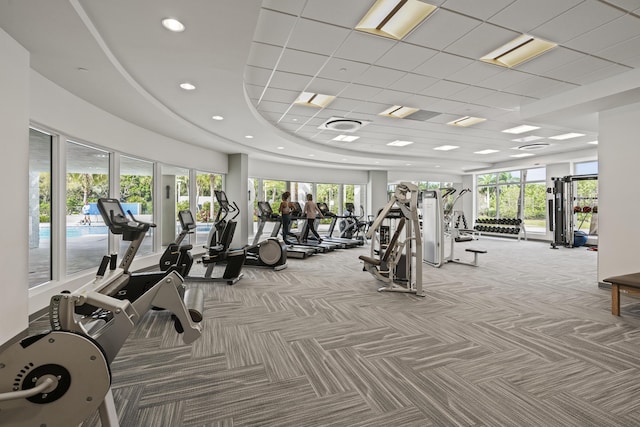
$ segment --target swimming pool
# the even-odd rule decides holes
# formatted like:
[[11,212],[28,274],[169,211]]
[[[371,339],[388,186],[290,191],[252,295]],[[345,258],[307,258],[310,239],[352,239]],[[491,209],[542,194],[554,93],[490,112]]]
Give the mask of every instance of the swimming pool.
[[[87,236],[100,235],[108,235],[108,229],[105,225],[87,226],[84,225],[80,226],[66,226],[66,238],[75,238]],[[40,225],[39,230],[41,239],[50,239],[50,227],[47,225]]]

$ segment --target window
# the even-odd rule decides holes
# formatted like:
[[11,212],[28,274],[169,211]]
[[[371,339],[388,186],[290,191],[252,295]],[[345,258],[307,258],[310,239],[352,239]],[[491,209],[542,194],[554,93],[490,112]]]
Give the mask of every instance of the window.
[[544,233],[546,231],[547,215],[546,171],[546,168],[536,168],[523,171],[524,191],[524,204],[523,208],[524,216],[524,223],[527,231]]
[[215,199],[215,190],[222,190],[222,176],[207,172],[202,172],[198,171],[196,174],[196,202],[197,206],[196,213],[196,222],[197,226],[196,243],[207,243],[208,234],[214,222],[216,213],[219,207]]
[[104,151],[74,142],[68,141],[67,146],[66,203],[66,271],[68,275],[98,266],[103,256],[108,253],[108,229],[103,223],[96,206],[97,198],[109,196],[109,154]]
[[[146,161],[124,156],[122,156],[120,163],[120,200],[123,205],[125,212],[129,211],[138,219],[145,222],[153,222],[153,163]],[[153,253],[153,241],[155,229],[150,227],[149,231],[137,253],[138,256]],[[130,242],[121,242],[120,253],[123,255]]]
[[29,133],[29,257],[28,261],[29,267],[29,288],[33,287],[51,280],[51,187],[52,143],[52,136],[30,128]]
[[598,161],[592,161],[586,162],[576,163],[574,167],[575,173],[577,175],[593,175],[598,174]]
[[[178,213],[183,210],[190,210],[189,187],[189,169],[166,165],[162,165],[162,184],[163,194],[161,207],[163,214],[162,247],[174,241],[176,235],[182,230],[178,218]],[[168,218],[164,217],[169,213],[174,213],[174,218],[175,228],[171,230],[164,230],[165,226],[168,226]],[[165,193],[168,189],[164,187],[173,188],[174,200],[165,200]],[[196,243],[191,241],[192,236],[188,234],[183,243]]]

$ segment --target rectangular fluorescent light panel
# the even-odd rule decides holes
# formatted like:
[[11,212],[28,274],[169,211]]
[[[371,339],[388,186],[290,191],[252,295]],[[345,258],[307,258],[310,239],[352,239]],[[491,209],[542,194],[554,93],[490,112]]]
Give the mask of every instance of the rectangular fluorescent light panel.
[[519,134],[527,132],[534,130],[540,129],[540,127],[533,126],[527,125],[523,125],[512,128],[503,130],[501,131],[505,133],[515,134]]
[[396,118],[404,118],[420,110],[416,108],[395,105],[382,112],[378,115]]
[[360,138],[359,136],[340,135],[336,137],[331,140],[337,141],[348,142],[352,142]]
[[385,145],[392,146],[405,146],[415,143],[412,141],[406,141],[396,140]]
[[568,133],[566,134],[558,135],[550,137],[549,138],[549,139],[558,140],[565,140],[583,136],[585,136],[584,134],[576,133]]
[[510,155],[510,157],[517,158],[519,158],[532,156],[535,154],[529,153],[522,153],[520,154]]
[[598,141],[597,140],[595,141],[591,141],[586,144],[598,145]]
[[480,58],[481,61],[509,68],[511,68],[531,59],[557,46],[557,44],[523,34],[510,42]]
[[443,145],[443,146],[432,148],[435,150],[446,151],[453,150],[459,148],[459,146],[447,145]]
[[311,107],[323,108],[329,105],[335,98],[335,96],[326,95],[307,92],[302,92],[299,96],[295,101],[294,104],[298,105],[313,106]]
[[535,141],[540,140],[545,138],[543,137],[538,136],[530,135],[532,136],[528,136],[521,138],[514,139],[511,141],[521,143],[526,143]]
[[499,152],[499,150],[489,149],[484,150],[475,152],[473,153],[475,154],[481,154],[483,155],[495,153]]
[[435,6],[416,0],[377,0],[355,28],[357,30],[397,40],[401,40],[430,14],[437,8]]
[[480,118],[468,116],[466,116],[447,123],[447,125],[453,126],[466,127],[474,125],[482,122],[487,120],[484,118]]

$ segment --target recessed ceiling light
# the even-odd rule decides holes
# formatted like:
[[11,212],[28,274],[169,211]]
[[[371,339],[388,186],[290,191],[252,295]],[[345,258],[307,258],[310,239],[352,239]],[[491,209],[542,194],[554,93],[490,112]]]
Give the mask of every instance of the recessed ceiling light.
[[436,168],[440,168],[442,166],[438,165],[433,166]]
[[540,129],[540,127],[533,126],[527,125],[523,125],[512,128],[503,130],[501,131],[505,133],[515,134],[519,134],[527,132],[534,130]]
[[482,122],[487,120],[484,118],[480,118],[468,116],[466,116],[447,123],[447,125],[453,126],[466,127],[474,125]]
[[522,153],[520,154],[511,155],[509,156],[515,158],[519,158],[531,156],[535,155],[532,153]]
[[384,116],[396,118],[404,118],[420,110],[416,108],[395,105],[378,114]]
[[332,140],[336,141],[347,142],[352,142],[360,138],[359,136],[339,135],[332,139]]
[[252,139],[255,137],[251,135],[245,135],[245,138],[248,139]]
[[282,150],[286,147],[280,146],[276,147],[278,150]]
[[312,154],[307,155],[310,157],[314,157],[316,155]]
[[378,164],[381,162],[377,161],[373,163]]
[[186,83],[181,83],[180,86],[183,89],[189,91],[194,90],[196,89],[195,85],[191,84],[192,83],[184,82]]
[[342,161],[347,161],[347,159],[342,159]]
[[499,150],[490,149],[487,149],[483,150],[474,152],[474,154],[479,154],[483,155],[495,153],[499,152]]
[[559,135],[549,137],[549,139],[558,140],[563,140],[570,139],[578,137],[585,136],[585,134],[575,133],[568,133]]
[[319,108],[323,108],[329,105],[335,98],[335,96],[306,92],[302,92],[294,102],[297,105],[302,105],[315,107]]
[[415,143],[412,141],[405,141],[398,140],[391,142],[386,144],[386,145],[391,146],[405,146]]
[[173,18],[167,18],[162,20],[162,25],[167,29],[174,32],[181,32],[185,30],[185,26],[179,21]]
[[411,164],[409,163],[407,163],[406,166],[411,166]]
[[220,121],[224,119],[222,116],[216,115],[211,117],[213,118],[211,119],[218,121]]
[[482,61],[509,68],[513,67],[533,58],[557,46],[557,44],[533,37],[533,36],[523,34],[512,41],[491,52],[479,59]]
[[398,40],[400,40],[404,37],[430,14],[437,8],[435,6],[416,0],[377,0],[360,22],[356,25],[355,29],[361,31]]
[[539,140],[544,139],[544,137],[537,136],[531,135],[532,136],[528,136],[521,138],[514,139],[512,140],[513,142],[524,143],[531,142]]
[[459,146],[448,145],[444,145],[442,146],[441,146],[433,148],[434,150],[445,151],[453,150],[459,148]]
[[591,141],[586,144],[598,145],[598,141],[597,140],[595,141]]

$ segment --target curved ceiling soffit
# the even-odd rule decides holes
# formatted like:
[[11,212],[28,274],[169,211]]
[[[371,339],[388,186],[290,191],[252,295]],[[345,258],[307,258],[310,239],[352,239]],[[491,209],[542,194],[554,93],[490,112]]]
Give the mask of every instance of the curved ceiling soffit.
[[[238,152],[238,144],[248,151],[256,151],[255,147],[250,146],[238,141],[232,140],[196,124],[174,111],[146,90],[126,69],[117,58],[102,37],[99,32],[78,0],[68,0],[87,29],[93,37],[107,58],[117,71],[133,89],[143,97],[147,101],[163,113],[203,133],[208,138],[214,137],[219,140],[215,142],[222,142],[228,145],[226,148],[229,152]],[[203,148],[211,148],[211,146],[206,146]],[[189,143],[187,140],[182,142]],[[201,144],[196,145],[203,146]]]

